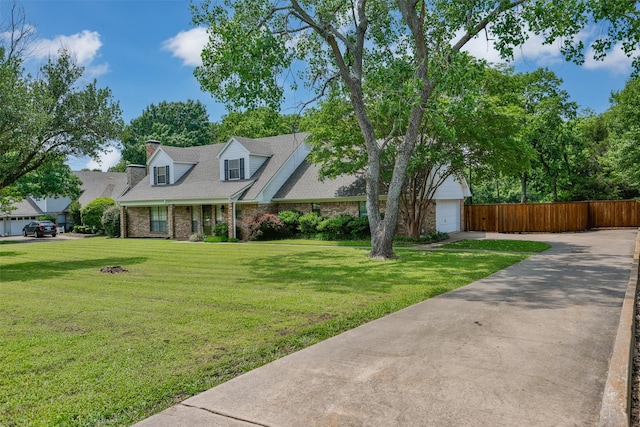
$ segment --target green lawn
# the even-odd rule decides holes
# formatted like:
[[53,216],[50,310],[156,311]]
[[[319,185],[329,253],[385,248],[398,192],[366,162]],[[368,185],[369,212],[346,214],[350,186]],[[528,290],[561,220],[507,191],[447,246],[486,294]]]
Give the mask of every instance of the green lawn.
[[457,249],[489,250],[496,251],[519,252],[542,252],[552,247],[548,244],[543,242],[511,240],[494,240],[488,239],[486,240],[464,240],[447,244],[441,246],[442,248]]
[[[272,360],[383,315],[463,285],[526,258],[527,254],[443,251],[419,251],[397,250],[402,259],[385,262],[369,260],[366,249],[346,247],[185,243],[162,240],[111,239],[95,238],[0,245],[0,425],[129,425],[186,398]],[[126,267],[129,273],[107,274],[99,272],[101,267],[115,265]]]

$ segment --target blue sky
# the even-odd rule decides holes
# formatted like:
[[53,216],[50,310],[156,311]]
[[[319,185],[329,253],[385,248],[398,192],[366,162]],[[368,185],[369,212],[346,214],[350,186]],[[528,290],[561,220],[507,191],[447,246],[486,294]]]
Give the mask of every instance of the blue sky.
[[[193,74],[194,67],[199,63],[199,53],[206,40],[206,29],[192,26],[188,0],[21,0],[27,20],[35,29],[35,43],[37,48],[31,61],[41,63],[47,55],[53,54],[64,45],[74,53],[79,63],[86,67],[85,77],[97,79],[100,86],[108,86],[121,106],[125,123],[139,116],[148,105],[166,101],[199,100],[204,103],[212,121],[218,121],[226,112],[223,106],[215,102],[208,93],[202,92]],[[518,52],[514,65],[517,71],[530,71],[539,67],[548,67],[564,80],[564,87],[581,108],[589,108],[599,113],[608,109],[610,93],[622,89],[631,72],[631,61],[617,49],[602,63],[588,59],[582,67],[565,62],[560,56],[556,46],[543,46],[535,37]],[[70,159],[73,170],[85,167],[106,169],[119,160],[119,153],[115,150],[104,156],[100,164],[90,159]],[[466,47],[473,54],[498,63],[499,58],[486,39],[478,38]],[[586,41],[594,36],[595,29],[586,29],[583,35]],[[0,6],[6,6],[7,0],[0,0]],[[6,8],[0,8],[0,13],[6,12]]]

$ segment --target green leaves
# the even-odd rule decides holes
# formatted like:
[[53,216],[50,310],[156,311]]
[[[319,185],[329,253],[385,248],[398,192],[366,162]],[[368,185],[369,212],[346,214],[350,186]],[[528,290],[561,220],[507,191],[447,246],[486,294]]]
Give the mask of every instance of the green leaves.
[[607,116],[610,121],[610,135],[611,151],[608,157],[617,175],[633,188],[640,189],[640,77],[636,77],[628,82],[623,90],[612,95],[613,106]]
[[142,115],[132,120],[126,127],[122,135],[122,161],[128,164],[146,164],[146,158],[145,143],[151,139],[160,141],[165,145],[183,147],[206,145],[211,143],[211,129],[206,108],[200,101],[189,100],[185,102],[172,102],[162,101],[158,105],[152,104],[143,111]]
[[21,65],[21,58],[4,56],[4,50],[0,49],[0,103],[2,107],[0,115],[0,190],[13,185],[24,196],[29,195],[77,194],[76,182],[71,177],[69,169],[62,164],[67,156],[95,156],[106,147],[108,142],[119,137],[122,125],[121,114],[118,103],[113,101],[109,88],[98,89],[95,81],[84,86],[78,84],[84,70],[72,60],[69,53],[63,50],[58,57],[49,59],[36,78],[27,75]]

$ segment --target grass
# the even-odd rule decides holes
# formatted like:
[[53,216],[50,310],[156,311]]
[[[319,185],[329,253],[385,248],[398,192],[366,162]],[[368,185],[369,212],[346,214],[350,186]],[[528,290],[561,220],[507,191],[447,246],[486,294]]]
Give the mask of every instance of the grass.
[[[399,309],[459,287],[526,258],[527,254],[445,251],[397,251],[402,258],[384,263],[368,259],[366,248],[271,245],[267,252],[264,245],[184,243],[162,240],[149,240],[93,238],[0,246],[0,425],[28,425],[87,426],[129,425],[186,398],[282,356]],[[128,269],[129,273],[113,274],[99,273],[101,267],[115,265]]]
[[542,252],[552,247],[548,244],[543,242],[512,240],[464,240],[442,245],[441,248],[458,249],[488,250],[493,251],[518,252]]
[[331,246],[354,247],[358,247],[371,248],[371,240],[343,240],[339,241],[331,240],[307,239],[303,238],[292,238],[290,239],[267,240],[261,241],[251,241],[250,244],[259,244],[282,245],[292,245],[315,246]]

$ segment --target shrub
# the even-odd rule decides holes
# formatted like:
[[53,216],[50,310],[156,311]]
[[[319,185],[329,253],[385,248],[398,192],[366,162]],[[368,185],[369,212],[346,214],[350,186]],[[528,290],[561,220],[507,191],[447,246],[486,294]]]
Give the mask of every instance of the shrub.
[[204,241],[205,237],[206,236],[202,233],[194,233],[189,236],[189,241],[192,242],[200,242]]
[[57,223],[57,219],[56,216],[50,214],[46,214],[38,217],[38,220],[43,221],[50,221],[54,223]]
[[350,215],[346,214],[328,218],[321,221],[317,228],[318,231],[327,235],[330,240],[338,240],[350,238],[349,222],[354,218]]
[[352,239],[366,239],[371,237],[369,221],[368,217],[364,216],[362,217],[353,217],[348,225],[350,234]]
[[210,236],[204,238],[204,242],[211,243],[223,242],[227,242],[228,241],[228,237],[226,236]]
[[307,236],[311,236],[315,235],[318,231],[318,226],[324,218],[315,212],[311,212],[300,216],[298,229],[303,235]]
[[82,224],[85,226],[100,229],[102,228],[102,216],[107,207],[115,205],[115,201],[113,199],[106,197],[98,198],[90,202],[81,209],[81,214]]
[[213,232],[214,236],[223,237],[228,237],[228,224],[225,222],[221,223],[216,223],[213,228]]
[[74,233],[85,234],[93,234],[95,230],[93,228],[84,226],[82,225],[76,225],[73,227],[73,231]]
[[266,213],[261,215],[258,215],[252,220],[247,223],[250,239],[273,239],[281,236],[284,225],[277,215]]
[[299,230],[300,218],[302,214],[301,212],[294,210],[279,212],[278,216],[284,225],[283,230],[284,234],[289,235],[293,235],[297,234]]
[[108,237],[120,237],[120,209],[116,206],[110,206],[105,209],[101,219],[101,223],[104,230]]

